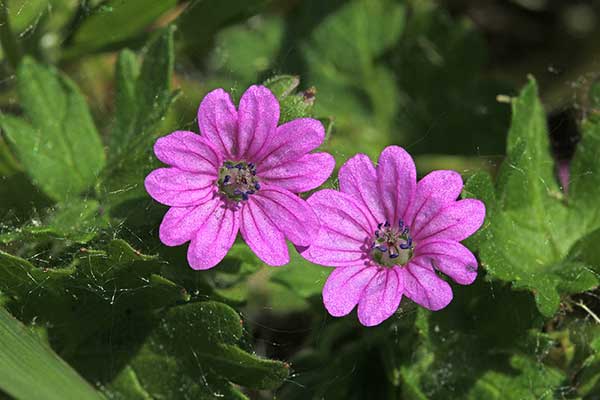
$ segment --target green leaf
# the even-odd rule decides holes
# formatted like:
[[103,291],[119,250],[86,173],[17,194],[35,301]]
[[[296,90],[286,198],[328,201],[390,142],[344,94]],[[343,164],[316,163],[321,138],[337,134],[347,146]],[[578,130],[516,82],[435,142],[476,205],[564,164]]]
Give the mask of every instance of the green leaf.
[[25,169],[35,183],[49,196],[56,200],[67,200],[79,194],[92,186],[105,162],[104,150],[84,99],[74,83],[53,69],[41,65],[26,57],[18,68],[17,83],[22,106],[30,122],[6,114],[0,115],[0,126],[4,129],[7,139],[14,148]]
[[545,113],[538,97],[537,83],[531,77],[528,83],[517,98],[513,99],[512,106],[512,122],[507,141],[507,160],[503,163],[498,177],[500,190],[498,199],[502,209],[509,210],[528,209],[532,217],[538,219],[537,226],[547,225],[547,221],[541,219],[542,213],[549,202],[549,196],[560,197],[560,191],[554,175],[554,163],[550,154],[550,148]]
[[[343,6],[318,26],[313,33],[309,52],[314,51],[326,59],[321,61],[330,63],[330,68],[334,69],[348,78],[354,75],[358,82],[368,78],[374,59],[395,44],[404,28],[405,8],[391,1],[382,1],[354,0]],[[332,43],[338,44],[332,47]]]
[[14,33],[20,34],[29,29],[31,29],[31,25],[36,23],[36,19],[40,18],[48,6],[49,0],[35,0],[31,1],[25,0],[12,0],[9,5],[8,12],[11,23]]
[[17,164],[17,162],[11,152],[3,138],[0,135],[0,176],[9,176],[19,171]]
[[164,263],[154,257],[143,255],[121,240],[114,240],[109,242],[105,250],[91,250],[82,248],[73,261],[71,266],[64,268],[39,268],[24,259],[0,252],[0,291],[11,298],[7,306],[24,321],[38,320],[40,324],[49,324],[48,332],[57,349],[64,352],[73,352],[89,337],[108,328],[112,322],[127,318],[130,313],[134,311],[139,313],[158,309],[184,301],[189,300],[189,296],[183,288],[159,275]]
[[565,374],[556,369],[543,366],[531,359],[520,356],[514,356],[511,360],[511,365],[517,372],[505,373],[497,371],[490,371],[484,374],[476,383],[469,393],[467,399],[503,399],[510,398],[527,400],[552,399],[556,398],[553,392],[560,386],[565,378]]
[[40,189],[33,185],[29,177],[24,172],[18,172],[5,176],[0,175],[0,221],[0,230],[8,229],[21,224],[23,220],[27,220],[35,216],[36,210],[43,209],[52,204],[52,201],[41,192]]
[[[293,245],[289,244],[288,249],[290,256],[290,261],[285,268],[271,269],[271,281],[283,285],[289,290],[302,298],[306,299],[312,296],[320,295],[324,284],[331,270],[327,268],[310,263],[301,256],[300,256]],[[278,299],[274,299],[274,302],[278,302]]]
[[569,254],[568,258],[572,260],[578,260],[590,266],[595,272],[600,273],[600,248],[597,243],[600,243],[600,229],[598,229],[580,239],[572,248]]
[[149,393],[144,389],[135,372],[131,366],[127,366],[121,370],[112,382],[109,391],[113,391],[120,394],[121,398],[131,400],[153,400]]
[[233,85],[244,88],[252,84],[271,68],[283,41],[285,30],[283,17],[263,16],[249,23],[238,24],[224,29],[218,32],[215,38],[215,46],[210,58],[210,68],[219,71],[219,76],[231,81]]
[[117,152],[121,149],[126,147],[136,133],[137,113],[137,85],[140,67],[137,56],[134,52],[126,49],[119,53],[116,64],[115,73],[116,84],[115,117],[116,117],[115,126],[110,136],[110,147],[112,151]]
[[302,50],[308,70],[308,81],[322,93],[326,94],[315,103],[315,111],[317,115],[334,116],[345,136],[333,136],[330,145],[336,152],[346,156],[359,151],[374,157],[391,141],[390,135],[396,118],[399,96],[395,79],[389,68],[382,59],[385,52],[391,49],[398,41],[405,25],[405,7],[397,2],[384,0],[380,1],[354,0],[342,5],[326,16],[311,33],[309,39],[302,45]]
[[21,298],[35,303],[36,298],[45,296],[43,294],[54,297],[60,297],[65,283],[74,274],[75,270],[73,267],[43,269],[34,267],[31,263],[24,259],[0,251],[0,289],[3,293]]
[[236,346],[232,345],[220,344],[205,354],[199,354],[200,359],[204,359],[220,376],[225,376],[230,381],[243,386],[259,389],[274,389],[280,386],[289,374],[289,366],[279,361],[262,359],[243,350]]
[[[151,326],[151,330],[143,339],[141,345],[131,342],[132,337],[126,337],[126,331],[116,333],[111,337],[85,347],[92,350],[75,360],[76,365],[81,365],[91,379],[106,382],[107,392],[112,396],[124,396],[134,385],[139,399],[146,395],[155,398],[181,399],[192,398],[206,399],[223,396],[227,398],[247,398],[233,388],[230,382],[257,389],[272,389],[278,387],[289,374],[289,367],[283,363],[258,357],[243,350],[238,346],[243,334],[241,317],[230,307],[218,302],[196,302],[170,308]],[[105,365],[113,362],[104,349],[109,346],[114,354],[130,354],[121,373],[114,378],[109,375]],[[144,325],[132,320],[130,329],[138,329]]]
[[276,313],[284,313],[305,310],[309,307],[309,299],[314,296],[320,296],[324,283],[331,270],[311,263],[302,258],[292,244],[288,243],[288,250],[290,257],[290,261],[285,268],[273,268],[265,265],[252,251],[245,243],[236,243],[222,262],[211,272],[210,281],[214,287],[214,291],[222,301],[236,305],[243,304],[250,300],[249,305],[256,307],[257,305],[266,307]]
[[69,58],[81,54],[105,49],[109,45],[120,43],[135,36],[166,12],[176,6],[177,0],[130,0],[126,1],[118,0],[108,0],[97,6],[84,20],[73,35],[70,46],[66,51]]
[[538,97],[536,82],[532,79],[513,102],[513,117],[508,139],[507,158],[501,166],[494,195],[489,178],[481,175],[476,175],[467,182],[465,189],[466,196],[481,198],[486,203],[487,221],[482,230],[467,242],[479,250],[481,262],[491,277],[512,283],[514,288],[529,290],[534,294],[537,306],[545,316],[550,317],[557,311],[562,296],[583,292],[597,287],[600,282],[589,262],[583,257],[569,256],[575,243],[586,235],[586,227],[581,222],[582,211],[565,205],[564,195],[559,189],[555,178],[544,112]]
[[583,122],[581,127],[582,135],[581,141],[578,143],[574,157],[570,164],[569,185],[568,194],[570,203],[580,214],[581,222],[589,232],[600,227],[600,206],[598,200],[600,196],[600,118],[595,118],[591,118]]
[[276,75],[266,80],[263,84],[266,87],[279,99],[281,99],[293,93],[300,83],[300,79],[298,76],[290,75]]
[[110,204],[121,203],[129,199],[144,196],[142,180],[152,167],[152,146],[157,134],[156,130],[178,93],[171,90],[171,82],[174,64],[173,32],[175,28],[171,26],[163,29],[150,41],[142,53],[143,61],[140,66],[134,54],[125,49],[119,56],[116,68],[117,91],[116,100],[116,122],[111,134],[111,155],[110,164],[103,174],[105,184],[103,188]]
[[28,240],[41,242],[53,239],[66,239],[73,242],[82,243],[86,243],[93,239],[97,234],[99,230],[108,226],[108,221],[102,211],[99,203],[94,200],[75,200],[68,203],[57,205],[56,209],[49,213],[44,222],[35,219],[23,226],[5,233],[0,233],[0,243],[7,243],[17,241],[26,241]]
[[236,304],[240,304],[246,301],[249,294],[249,288],[248,279],[261,268],[264,264],[245,243],[235,243],[224,259],[216,268],[211,271],[212,275],[212,283],[216,294],[225,302]]
[[299,78],[295,76],[285,75],[277,75],[262,83],[263,85],[270,89],[278,98],[280,105],[280,116],[279,123],[282,124],[298,118],[309,117],[313,117],[313,107],[315,102],[316,88],[310,88],[299,93],[294,92],[300,82]]
[[0,307],[0,358],[2,362],[0,366],[0,389],[18,400],[39,399],[57,400],[66,398],[86,400],[105,398],[97,392],[49,348],[45,344],[41,343],[39,337],[12,317],[7,311]]
[[151,40],[142,53],[143,61],[140,65],[135,54],[128,50],[122,51],[119,55],[115,71],[117,87],[116,104],[116,124],[111,134],[111,150],[117,155],[133,150],[140,150],[139,146],[151,144],[153,140],[152,131],[164,116],[173,99],[173,94],[171,90],[171,82],[174,65],[174,56],[173,39],[174,27],[170,26],[164,29]]

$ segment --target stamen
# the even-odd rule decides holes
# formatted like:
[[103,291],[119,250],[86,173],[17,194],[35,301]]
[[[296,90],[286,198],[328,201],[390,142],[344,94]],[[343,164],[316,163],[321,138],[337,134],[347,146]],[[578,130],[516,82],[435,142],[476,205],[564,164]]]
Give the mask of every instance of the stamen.
[[256,177],[256,167],[254,163],[247,163],[244,161],[235,162],[225,161],[219,172],[219,176],[217,183],[220,193],[227,198],[236,202],[249,200],[249,195],[256,193],[261,187]]
[[389,267],[406,265],[413,255],[413,241],[410,235],[410,229],[408,225],[405,225],[402,219],[398,219],[398,226],[392,226],[387,220],[377,225],[378,229],[374,233],[371,255],[373,261],[382,266]]

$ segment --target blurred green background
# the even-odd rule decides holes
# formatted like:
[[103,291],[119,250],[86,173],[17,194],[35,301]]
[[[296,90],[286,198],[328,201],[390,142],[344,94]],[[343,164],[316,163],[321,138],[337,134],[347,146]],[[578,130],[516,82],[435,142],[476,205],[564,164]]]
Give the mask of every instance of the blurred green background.
[[[6,117],[0,143],[0,302],[107,399],[265,398],[298,399],[503,399],[600,398],[600,331],[592,316],[600,313],[598,288],[564,302],[555,318],[542,318],[531,296],[481,276],[472,287],[455,287],[455,301],[441,313],[430,313],[404,302],[395,318],[374,329],[359,327],[354,317],[331,319],[321,305],[320,291],[329,270],[306,263],[291,247],[292,264],[280,269],[265,268],[241,242],[217,269],[200,273],[189,270],[185,261],[185,247],[167,248],[158,241],[157,228],[166,208],[153,202],[144,192],[142,178],[158,164],[150,150],[155,139],[177,129],[197,130],[196,111],[205,93],[222,86],[237,99],[250,84],[265,82],[278,91],[285,120],[308,114],[323,121],[329,135],[323,148],[335,156],[338,166],[359,151],[375,159],[386,145],[399,144],[413,154],[420,176],[434,169],[455,169],[466,177],[483,170],[495,174],[504,157],[511,113],[510,102],[531,74],[536,77],[547,117],[552,154],[557,161],[570,161],[581,135],[579,120],[598,113],[600,105],[600,3],[596,1],[532,0],[287,0],[0,0],[0,110]],[[96,183],[82,188],[77,199],[61,197],[53,186],[32,175],[20,149],[10,144],[10,117],[29,117],[43,133],[46,126],[32,117],[38,110],[23,100],[31,93],[50,109],[54,98],[43,90],[59,76],[44,66],[54,66],[79,87],[100,138],[107,157]],[[13,364],[0,352],[7,371],[35,371],[41,361],[21,366],[18,353]],[[27,380],[15,393],[0,385],[0,396],[27,398]],[[49,130],[73,129],[73,136],[82,128],[64,125]],[[325,187],[336,187],[335,174]],[[190,348],[173,344],[190,340]],[[81,148],[97,146],[85,140]]]

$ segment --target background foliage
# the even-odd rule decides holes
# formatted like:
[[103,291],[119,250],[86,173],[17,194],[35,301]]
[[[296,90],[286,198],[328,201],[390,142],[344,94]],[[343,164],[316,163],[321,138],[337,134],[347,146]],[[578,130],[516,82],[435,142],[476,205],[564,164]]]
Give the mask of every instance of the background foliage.
[[[0,0],[0,307],[0,397],[34,399],[246,399],[600,399],[600,153],[600,7],[594,1],[357,0],[343,1],[195,0]],[[326,315],[319,293],[330,270],[307,263],[290,246],[291,264],[280,268],[266,268],[242,242],[236,244],[220,266],[199,273],[186,267],[185,247],[167,248],[158,241],[157,229],[166,208],[152,201],[143,190],[143,177],[158,164],[150,151],[156,138],[177,129],[196,129],[196,109],[204,93],[221,86],[238,98],[248,85],[263,82],[280,98],[282,122],[303,116],[319,118],[328,129],[324,149],[335,155],[338,166],[358,151],[375,158],[386,145],[398,143],[414,154],[420,176],[433,169],[456,169],[467,182],[462,196],[483,199],[489,212],[483,229],[466,243],[481,260],[480,276],[471,287],[454,286],[455,299],[446,309],[433,313],[404,300],[397,314],[376,328],[363,328],[354,317],[335,319]],[[333,176],[325,187],[338,186]]]

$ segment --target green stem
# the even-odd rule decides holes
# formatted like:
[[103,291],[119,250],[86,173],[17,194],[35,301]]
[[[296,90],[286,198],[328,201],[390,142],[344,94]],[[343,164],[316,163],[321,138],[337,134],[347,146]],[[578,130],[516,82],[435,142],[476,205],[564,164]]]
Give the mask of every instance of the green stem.
[[13,68],[16,69],[21,59],[22,55],[19,45],[12,31],[9,19],[7,0],[0,0],[0,43],[4,52],[5,57]]

